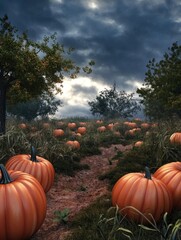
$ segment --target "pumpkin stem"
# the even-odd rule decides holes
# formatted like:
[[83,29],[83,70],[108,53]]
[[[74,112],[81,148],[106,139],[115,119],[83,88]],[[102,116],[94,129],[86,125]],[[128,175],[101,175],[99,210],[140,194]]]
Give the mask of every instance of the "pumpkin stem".
[[2,176],[0,180],[0,184],[7,184],[12,182],[12,180],[8,172],[2,163],[1,165],[0,163],[0,168],[1,174]]
[[151,181],[152,177],[151,179],[151,174],[149,168],[147,167],[145,167],[145,178],[150,179]]
[[31,146],[31,156],[30,160],[34,162],[39,162],[36,157],[36,151],[35,147]]

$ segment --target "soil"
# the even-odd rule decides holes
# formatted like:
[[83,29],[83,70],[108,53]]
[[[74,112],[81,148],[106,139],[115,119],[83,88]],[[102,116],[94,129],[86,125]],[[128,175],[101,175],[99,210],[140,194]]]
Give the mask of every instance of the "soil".
[[56,178],[55,183],[47,194],[47,212],[45,220],[41,227],[31,239],[32,240],[64,240],[67,235],[72,233],[69,228],[69,224],[60,224],[52,220],[55,218],[54,211],[62,211],[69,208],[68,222],[71,222],[73,218],[81,209],[85,208],[99,197],[109,192],[108,188],[109,184],[108,180],[99,180],[98,177],[104,173],[109,171],[116,166],[117,160],[112,161],[112,164],[110,164],[109,160],[116,155],[116,151],[126,151],[131,149],[133,147],[130,145],[125,146],[121,145],[112,145],[108,148],[100,147],[101,155],[88,156],[82,159],[81,163],[89,165],[90,169],[78,171],[73,177],[61,174],[57,175]]

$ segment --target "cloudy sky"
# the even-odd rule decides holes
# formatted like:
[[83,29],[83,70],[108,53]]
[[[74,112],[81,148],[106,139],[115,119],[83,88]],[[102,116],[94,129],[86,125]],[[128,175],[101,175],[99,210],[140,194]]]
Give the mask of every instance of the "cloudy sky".
[[146,69],[146,64],[154,57],[158,62],[176,40],[180,45],[181,37],[181,0],[76,0],[0,0],[0,16],[2,17],[7,14],[11,23],[21,31],[28,31],[29,36],[35,40],[39,40],[45,35],[50,35],[56,32],[59,41],[66,47],[73,47],[76,49],[72,57],[81,67],[90,60],[94,60],[96,64],[91,75],[82,75],[73,80],[65,79],[63,86],[63,93],[60,97],[63,101],[63,107],[60,108],[56,116],[60,117],[73,116],[86,116],[91,113],[87,101],[94,100],[96,96],[101,90],[112,87],[113,83],[116,82],[118,89],[128,92],[136,92],[136,89],[141,86],[144,80]]

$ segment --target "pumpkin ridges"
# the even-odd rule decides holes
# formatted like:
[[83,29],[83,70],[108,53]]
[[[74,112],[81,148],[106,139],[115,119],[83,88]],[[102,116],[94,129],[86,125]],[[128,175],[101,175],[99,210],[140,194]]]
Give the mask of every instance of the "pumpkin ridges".
[[115,205],[117,204],[115,203],[119,200],[119,196],[121,196],[121,192],[122,190],[119,191],[120,188],[119,187],[120,182],[123,183],[121,182],[125,181],[123,185],[122,184],[122,189],[123,189],[125,184],[127,184],[127,180],[128,181],[132,178],[128,178],[126,175],[121,178],[119,179],[118,180],[115,184],[112,190],[112,204]]
[[[143,201],[136,201],[136,205],[134,204],[135,200],[134,196],[135,196],[138,194],[136,193],[138,189],[142,191],[143,192],[139,194],[144,196],[145,191],[146,193],[146,188],[144,189],[142,185],[140,189],[139,188],[140,180],[138,177],[133,184],[131,186],[129,192],[129,199],[128,196],[126,196],[124,206],[126,207],[127,205],[132,206],[136,207],[135,208],[140,210],[141,211],[144,206],[142,204],[144,203],[145,199],[144,197],[142,200]],[[131,208],[127,210],[126,211],[127,215],[131,218],[136,220],[135,217],[139,218],[138,222],[139,220],[140,222],[140,216],[135,216],[135,212]],[[135,186],[139,187],[135,190]]]
[[[124,215],[133,220],[137,222],[147,223],[146,216],[151,221],[153,217],[157,221],[159,220],[163,212],[169,212],[172,208],[172,199],[170,193],[167,189],[166,185],[159,180],[155,178],[151,178],[151,175],[149,174],[138,173],[129,173],[119,179],[113,188],[112,195],[112,201],[113,205],[117,205]],[[145,216],[144,217],[133,209],[135,208]],[[152,216],[151,218],[150,213]]]
[[161,166],[154,174],[154,177],[157,178],[166,184],[172,195],[173,199],[173,204],[175,208],[180,209],[181,209],[181,193],[180,195],[181,189],[181,163],[177,161],[178,162],[171,162]]
[[[33,181],[29,181],[24,183],[24,187],[25,185],[26,187],[31,194],[31,196],[34,202],[35,206],[37,210],[37,211],[35,212],[39,214],[36,216],[38,222],[40,222],[42,212],[44,212],[45,213],[44,216],[45,219],[46,214],[46,211],[44,211],[44,205],[46,209],[46,207],[47,207],[45,194],[41,185],[37,179],[35,179],[36,181],[37,182]],[[43,201],[43,205],[42,203],[39,207],[39,209],[37,209],[36,204],[37,202],[41,202],[39,201]],[[32,187],[31,185],[35,186],[38,190],[35,194],[35,191],[32,191]],[[35,231],[37,231],[41,225],[40,223],[39,226],[38,224]],[[22,174],[27,174],[25,173],[24,173]],[[40,184],[41,188],[39,186]]]
[[[54,180],[55,172],[52,164],[47,160],[41,157],[37,156],[36,155],[36,160],[38,161],[32,161],[31,159],[31,155],[27,154],[20,154],[12,157],[7,161],[6,166],[7,169],[19,170],[30,174],[34,176],[40,183],[44,189],[45,192],[48,192],[52,185]],[[46,171],[42,169],[47,168],[48,168]],[[48,171],[48,175],[47,173]]]
[[[43,222],[45,218],[46,214],[46,197],[42,187],[38,181],[33,177],[29,174],[18,171],[14,171],[10,170],[8,173],[13,181],[7,184],[0,184],[0,220],[1,224],[0,239],[2,240],[9,239],[13,240],[22,239],[20,240],[28,239],[39,229]],[[3,223],[5,223],[3,229],[2,227]]]
[[[36,213],[37,211],[34,201],[33,201],[29,191],[27,191],[27,189],[22,183],[20,188],[19,184],[20,182],[17,184],[14,185],[14,193],[13,193],[11,188],[11,192],[6,191],[7,197],[8,200],[12,200],[7,202],[7,208],[10,213],[11,211],[11,218],[7,220],[7,225],[9,226],[8,233],[10,232],[12,236],[8,236],[8,239],[13,239],[14,233],[13,234],[13,229],[19,232],[21,237],[22,235],[27,237],[32,235],[35,231],[36,227],[35,227],[38,223],[37,219],[34,214],[32,216],[32,212]],[[14,198],[11,197],[14,196],[18,196],[19,191],[23,191],[24,195],[24,201],[23,201],[19,198],[20,199]],[[15,214],[12,214],[14,210],[18,212],[18,216],[16,216],[14,220],[12,217]],[[20,219],[24,220],[26,217],[26,221],[22,221],[23,224],[19,224],[19,222],[15,220]],[[14,223],[15,224],[14,222],[18,223],[15,227]],[[26,203],[28,203],[28,206],[26,206]],[[23,211],[21,211],[21,208],[23,208]],[[31,229],[30,230],[30,226],[32,225]]]

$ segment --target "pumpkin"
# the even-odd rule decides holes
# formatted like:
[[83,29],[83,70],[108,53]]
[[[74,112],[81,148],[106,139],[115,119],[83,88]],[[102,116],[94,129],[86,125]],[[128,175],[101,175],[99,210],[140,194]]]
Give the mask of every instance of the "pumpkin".
[[62,129],[54,129],[53,132],[53,136],[55,137],[59,137],[64,135],[64,130]]
[[143,141],[137,141],[134,145],[135,147],[139,147],[143,145]]
[[96,123],[98,124],[102,124],[104,122],[101,120],[97,120]]
[[53,165],[47,160],[39,156],[36,156],[36,152],[34,147],[32,145],[31,150],[31,155],[27,154],[19,154],[12,157],[8,160],[5,166],[6,166],[7,170],[13,169],[11,170],[17,170],[25,172],[30,174],[36,178],[39,181],[43,188],[45,192],[48,192],[53,184],[54,180],[55,172]]
[[154,174],[154,177],[160,180],[165,183],[168,188],[171,192],[173,200],[173,206],[177,209],[181,209],[181,162],[177,161],[178,162],[171,162],[163,165],[159,168],[157,170]]
[[24,123],[21,123],[17,126],[21,129],[26,129],[27,127],[28,126]]
[[46,197],[42,187],[38,181],[34,177],[29,174],[18,171],[12,171],[14,170],[7,171],[2,163],[0,166],[0,221],[1,225],[0,230],[0,240],[16,240],[20,239],[22,240],[29,239],[41,226],[46,216],[47,205],[46,204]]
[[[114,206],[117,205],[123,215],[126,215],[126,217],[134,221],[142,223],[148,223],[146,219],[152,220],[152,216],[157,222],[165,212],[170,212],[172,209],[172,198],[170,192],[164,183],[160,180],[156,178],[151,175],[149,170],[146,166],[145,170],[146,174],[139,172],[129,173],[121,177],[115,184],[112,191],[112,203]],[[139,212],[133,209],[136,208]],[[140,211],[143,214],[139,214]]]
[[112,123],[110,123],[105,127],[109,130],[113,130],[114,124]]
[[78,127],[77,132],[78,133],[83,134],[81,135],[85,134],[87,129],[85,128],[87,127],[81,126],[83,127]]
[[82,126],[86,126],[88,124],[85,122],[79,122],[79,125]]
[[50,128],[50,123],[46,122],[44,123],[43,124],[43,128],[47,128],[46,129]]
[[181,144],[181,132],[177,132],[173,133],[170,137],[170,143],[173,144]]
[[100,132],[105,132],[106,131],[106,127],[105,126],[101,126],[97,128],[97,131]]
[[77,140],[71,141],[73,140],[70,140],[66,142],[66,145],[74,149],[79,149],[80,148],[80,144]]
[[142,128],[146,129],[150,127],[150,124],[148,123],[142,123],[141,125],[141,129]]
[[130,128],[136,128],[137,126],[138,125],[134,122],[128,122],[126,125]]
[[69,129],[75,129],[76,127],[76,123],[72,122],[73,123],[68,123],[68,125],[67,125]]

